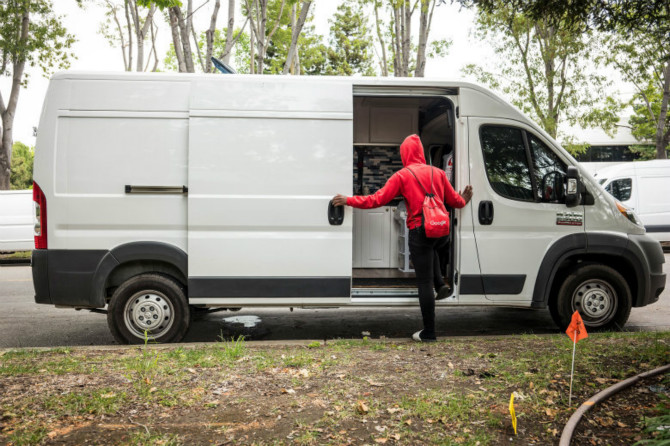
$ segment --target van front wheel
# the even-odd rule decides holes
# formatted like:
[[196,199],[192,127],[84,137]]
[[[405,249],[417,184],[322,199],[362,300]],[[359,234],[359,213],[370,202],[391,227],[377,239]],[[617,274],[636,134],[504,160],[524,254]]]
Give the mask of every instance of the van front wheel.
[[625,279],[615,270],[607,266],[596,264],[588,264],[579,266],[572,270],[563,282],[555,299],[550,302],[550,312],[554,321],[563,331],[570,323],[573,312],[578,310],[587,329],[608,330],[621,330],[628,319],[631,310],[632,302],[631,292]]
[[142,274],[129,279],[116,289],[110,301],[107,315],[108,325],[115,339],[122,344],[140,344],[145,342],[145,335],[148,341],[161,343],[178,342],[184,337],[188,329],[190,320],[190,313],[184,289],[179,283],[169,277],[157,274]]

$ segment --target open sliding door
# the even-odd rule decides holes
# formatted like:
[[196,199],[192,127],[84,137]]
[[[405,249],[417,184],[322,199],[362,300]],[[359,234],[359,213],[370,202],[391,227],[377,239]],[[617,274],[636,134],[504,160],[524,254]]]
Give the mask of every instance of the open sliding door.
[[189,296],[191,304],[230,305],[319,305],[348,303],[350,299],[352,262],[352,217],[350,208],[346,210],[343,222],[329,221],[329,201],[337,193],[352,194],[352,91],[351,82],[310,78],[243,76],[232,75],[196,80],[192,89],[189,140],[189,159],[188,232]]

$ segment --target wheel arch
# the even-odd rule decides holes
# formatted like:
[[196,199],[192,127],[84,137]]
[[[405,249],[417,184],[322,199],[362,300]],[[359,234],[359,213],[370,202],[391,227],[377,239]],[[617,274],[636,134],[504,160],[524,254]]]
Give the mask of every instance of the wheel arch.
[[648,272],[646,260],[642,251],[623,234],[599,233],[582,233],[569,235],[557,240],[546,253],[540,266],[535,284],[532,303],[532,308],[546,308],[551,299],[556,298],[560,285],[574,267],[581,263],[590,263],[606,265],[614,269],[624,277],[630,289],[633,307],[643,305],[646,293],[645,276]]
[[188,273],[188,261],[187,254],[177,246],[161,242],[133,242],[118,246],[107,252],[98,265],[92,283],[91,295],[97,307],[104,307],[111,295],[110,291],[130,278],[143,273],[154,272],[168,275],[179,281],[186,288]]

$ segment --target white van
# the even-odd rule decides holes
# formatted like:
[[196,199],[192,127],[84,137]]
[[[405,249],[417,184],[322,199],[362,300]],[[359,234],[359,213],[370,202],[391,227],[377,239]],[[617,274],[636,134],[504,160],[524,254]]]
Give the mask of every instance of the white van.
[[[540,309],[549,307],[557,325],[566,327],[574,310],[580,310],[588,328],[623,327],[631,309],[656,302],[665,285],[664,257],[658,242],[647,237],[633,215],[621,210],[565,150],[523,114],[487,90],[471,84],[438,80],[225,75],[65,73],[53,76],[47,93],[37,140],[34,174],[39,225],[32,262],[37,303],[82,309],[107,309],[109,326],[118,342],[142,343],[145,331],[159,342],[179,341],[188,330],[191,307],[289,306],[294,307],[375,306],[416,306],[417,296],[414,276],[404,264],[404,231],[394,224],[398,201],[364,214],[330,204],[335,193],[373,192],[400,164],[398,146],[407,135],[418,132],[429,155],[453,152],[453,179],[457,190],[472,183],[475,197],[466,208],[454,211],[447,274],[453,281],[453,295],[437,305],[492,305]],[[438,166],[443,156],[430,160]]]
[[27,251],[32,250],[34,245],[33,228],[34,224],[33,219],[34,212],[33,207],[32,190],[11,190],[7,191],[0,191],[0,252]]
[[612,195],[623,204],[633,210],[639,217],[649,235],[653,238],[662,242],[670,242],[670,160],[654,160],[648,161],[630,162],[602,169],[594,175],[597,181]]

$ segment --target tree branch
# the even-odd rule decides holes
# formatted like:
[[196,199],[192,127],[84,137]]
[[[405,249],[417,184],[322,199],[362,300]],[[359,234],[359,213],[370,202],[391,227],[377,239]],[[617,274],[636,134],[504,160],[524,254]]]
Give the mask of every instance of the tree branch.
[[529,65],[527,52],[530,39],[530,30],[526,27],[526,46],[524,47],[520,42],[518,34],[514,32],[511,21],[508,25],[509,31],[522,55],[522,60],[527,79],[529,86],[529,94],[533,107],[541,120],[544,121],[546,118],[537,101],[535,93],[535,86]]
[[267,38],[266,42],[269,43],[281,24],[281,18],[283,15],[283,11],[285,4],[285,0],[282,0],[279,13],[278,16],[277,21],[274,27],[267,37]]
[[286,62],[283,70],[283,74],[288,74],[291,65],[293,64],[296,52],[297,52],[297,45],[300,34],[305,22],[307,18],[308,12],[312,2],[312,0],[303,0],[299,18],[296,25],[292,31],[291,44],[288,53]]

